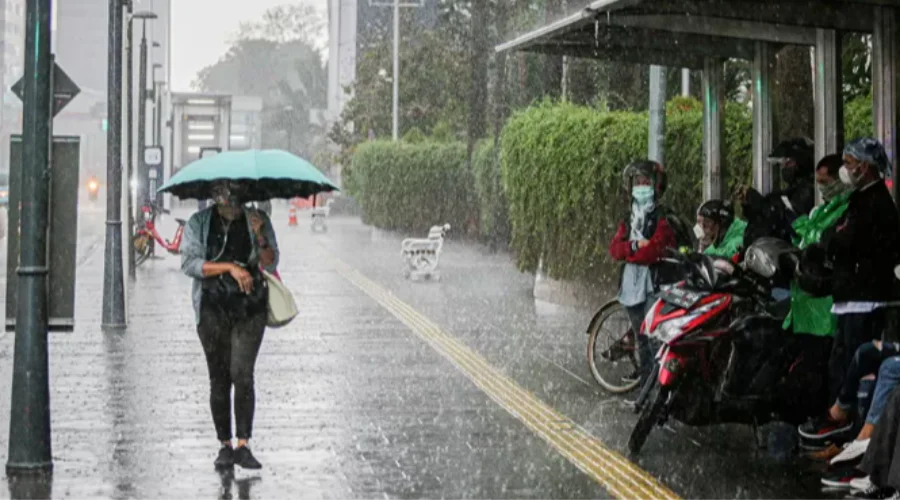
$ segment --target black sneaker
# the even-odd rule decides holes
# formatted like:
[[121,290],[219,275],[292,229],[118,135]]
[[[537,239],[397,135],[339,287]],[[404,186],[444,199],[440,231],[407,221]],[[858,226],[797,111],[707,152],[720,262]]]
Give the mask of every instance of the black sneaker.
[[889,498],[896,493],[892,488],[882,488],[871,484],[867,489],[859,491],[854,491],[848,498],[871,500],[884,500]]
[[223,446],[220,450],[217,457],[214,462],[215,468],[218,469],[225,469],[233,467],[234,463],[234,457],[235,453],[232,447],[227,446]]
[[852,480],[862,478],[867,475],[857,469],[848,467],[837,470],[830,473],[821,479],[822,486],[823,485],[830,488],[851,490],[851,485],[850,484]]
[[853,421],[843,422],[837,422],[828,417],[819,417],[801,425],[798,429],[800,436],[807,440],[816,441],[825,439],[831,437],[836,437],[852,431],[853,425]]
[[255,458],[250,450],[247,446],[243,446],[236,449],[234,453],[234,464],[246,469],[257,470],[262,468],[262,464],[257,460]]

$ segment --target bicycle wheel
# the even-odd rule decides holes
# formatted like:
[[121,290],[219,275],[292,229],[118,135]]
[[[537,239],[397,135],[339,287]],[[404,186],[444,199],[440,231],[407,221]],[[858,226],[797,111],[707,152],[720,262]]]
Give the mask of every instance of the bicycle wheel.
[[625,307],[617,303],[603,313],[590,332],[587,350],[589,366],[592,375],[596,382],[608,392],[615,394],[619,394],[631,391],[638,386],[637,374],[640,368],[636,338],[632,330],[631,322]]
[[133,245],[135,253],[135,266],[139,266],[149,258],[151,253],[151,244],[150,237],[145,234],[136,234],[133,239]]

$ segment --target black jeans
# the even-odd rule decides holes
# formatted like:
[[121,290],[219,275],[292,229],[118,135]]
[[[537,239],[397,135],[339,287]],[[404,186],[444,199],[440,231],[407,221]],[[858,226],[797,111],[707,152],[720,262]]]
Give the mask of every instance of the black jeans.
[[651,376],[654,363],[654,354],[651,348],[650,339],[645,335],[641,334],[641,325],[647,312],[648,302],[652,305],[652,301],[648,301],[637,305],[626,307],[633,331],[636,337],[640,364],[640,383],[639,388],[643,386],[647,379]]
[[861,345],[872,340],[880,339],[887,320],[885,309],[877,309],[869,313],[856,313],[837,315],[837,327],[828,366],[829,376],[829,394],[831,402],[837,400],[843,386],[854,355]]
[[882,343],[882,348],[878,349],[873,342],[867,342],[860,346],[855,353],[845,375],[844,381],[839,392],[836,404],[844,410],[851,410],[856,404],[860,380],[867,375],[878,374],[880,366],[884,360],[898,354],[898,346],[893,343]]
[[211,306],[201,307],[200,323],[198,327],[198,334],[206,357],[210,380],[210,407],[219,441],[227,441],[232,439],[231,417],[232,413],[231,397],[232,385],[234,388],[234,410],[237,439],[250,439],[255,408],[254,369],[267,321],[266,313],[251,315],[241,319],[237,319],[218,308]]

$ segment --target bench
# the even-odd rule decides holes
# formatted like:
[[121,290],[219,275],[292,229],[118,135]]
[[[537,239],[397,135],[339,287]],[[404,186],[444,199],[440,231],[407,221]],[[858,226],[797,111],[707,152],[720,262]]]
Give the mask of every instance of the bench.
[[434,226],[429,230],[428,237],[423,239],[408,238],[401,241],[401,254],[405,261],[404,278],[415,280],[420,277],[429,278],[440,280],[440,274],[437,269],[445,235],[450,229],[449,223],[442,226]]

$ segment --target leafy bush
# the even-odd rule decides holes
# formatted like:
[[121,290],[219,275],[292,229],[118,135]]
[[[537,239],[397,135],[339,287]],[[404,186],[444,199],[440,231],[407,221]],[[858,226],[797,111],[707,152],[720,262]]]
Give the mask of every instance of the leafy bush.
[[865,137],[874,137],[873,102],[871,94],[867,94],[856,98],[846,103],[844,110],[844,120],[845,142],[849,142],[855,139]]
[[495,248],[508,246],[510,232],[508,212],[508,203],[502,185],[502,178],[499,161],[498,148],[495,148],[493,140],[480,142],[473,156],[472,166],[474,175],[475,189],[479,201],[480,221],[480,234],[482,241]]
[[[543,102],[514,115],[503,130],[501,144],[501,164],[504,189],[509,201],[509,211],[512,228],[511,246],[522,270],[534,271],[542,255],[545,270],[552,278],[612,283],[619,276],[607,255],[607,247],[618,223],[628,210],[622,187],[622,170],[634,160],[645,158],[648,139],[648,117],[646,113],[606,112],[570,104]],[[691,224],[702,197],[702,105],[689,99],[679,99],[669,104],[667,115],[666,162],[669,186],[664,202]],[[747,109],[737,103],[726,106],[724,145],[726,177],[730,186],[750,182],[752,125]]]
[[450,223],[456,232],[462,233],[477,222],[478,214],[476,199],[473,192],[474,180],[466,164],[466,146],[460,143],[443,143],[429,142],[410,144],[400,142],[374,141],[360,145],[352,161],[355,197],[365,213],[365,222],[384,229],[404,231],[424,237],[430,227],[437,224]]

